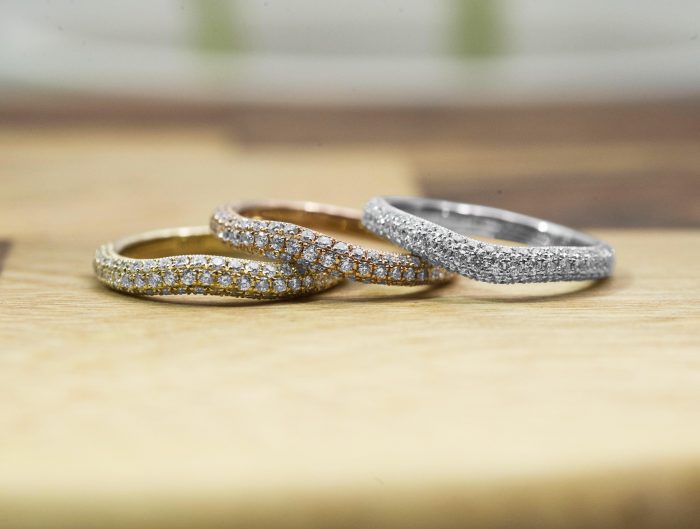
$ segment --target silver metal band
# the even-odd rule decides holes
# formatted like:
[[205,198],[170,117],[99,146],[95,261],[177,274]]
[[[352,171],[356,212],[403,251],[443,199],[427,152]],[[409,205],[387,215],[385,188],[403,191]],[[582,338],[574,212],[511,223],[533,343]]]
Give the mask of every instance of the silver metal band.
[[196,294],[262,299],[282,299],[320,292],[338,284],[341,280],[328,274],[305,271],[287,263],[266,262],[254,259],[242,259],[226,255],[228,249],[218,241],[206,226],[200,226],[152,231],[105,244],[97,250],[93,264],[97,278],[112,289],[131,294],[145,296]]
[[[614,251],[611,246],[586,234],[558,224],[501,209],[432,199],[405,197],[375,197],[365,205],[363,221],[366,228],[438,266],[476,280],[491,283],[524,283],[599,279],[611,275],[614,264]],[[467,234],[522,243],[528,246],[509,246],[484,242],[471,238]]]

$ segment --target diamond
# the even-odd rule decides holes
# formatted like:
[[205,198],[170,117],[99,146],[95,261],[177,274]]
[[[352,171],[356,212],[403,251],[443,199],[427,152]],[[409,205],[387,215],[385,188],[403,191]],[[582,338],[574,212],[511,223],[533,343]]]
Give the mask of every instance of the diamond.
[[303,280],[303,283],[304,287],[309,288],[313,286],[314,281],[312,277],[313,276],[305,276]]
[[280,251],[284,246],[284,237],[277,235],[272,238],[272,239],[270,244],[273,249],[277,251]]
[[390,271],[390,277],[391,275],[392,279],[397,280],[397,281],[401,279],[401,269],[399,268],[392,268]]
[[374,273],[378,278],[382,278],[386,277],[387,272],[385,267],[380,265],[375,267],[375,271]]
[[303,252],[302,256],[304,260],[309,261],[313,261],[316,257],[317,249],[313,246],[308,246]]
[[292,277],[289,281],[289,288],[292,290],[299,290],[301,287],[301,280],[297,277]]
[[240,234],[240,238],[241,244],[248,245],[250,245],[254,242],[254,238],[251,232],[243,232]]
[[151,287],[156,288],[160,285],[161,279],[160,275],[157,273],[151,273],[148,278],[148,282]]
[[328,253],[328,254],[323,255],[321,259],[321,263],[324,267],[328,268],[332,267],[335,263],[335,256],[332,254]]
[[270,287],[270,284],[268,280],[264,279],[259,281],[256,285],[256,290],[260,292],[265,292],[269,291]]
[[195,256],[191,258],[191,260],[192,264],[198,266],[205,266],[206,264],[206,257],[202,256]]
[[212,267],[217,268],[217,269],[222,267],[223,266],[225,262],[223,258],[218,256],[214,256],[216,257],[212,257],[211,262]]
[[406,270],[404,274],[404,278],[409,281],[413,281],[415,278],[415,272],[414,270],[409,268],[409,269]]
[[166,271],[163,276],[163,282],[167,285],[171,286],[172,285],[176,282],[176,278],[175,274],[171,271]]
[[364,257],[364,252],[361,248],[357,247],[356,247],[351,251],[351,256],[357,259],[360,259]]
[[311,230],[306,229],[302,231],[301,236],[304,241],[310,242],[314,240],[315,238],[315,233]]
[[130,277],[127,274],[123,274],[120,280],[120,283],[123,288],[129,288],[132,286],[132,282]]
[[244,276],[239,278],[237,284],[238,288],[243,291],[249,290],[251,287],[251,282],[249,278]]
[[346,253],[348,250],[348,244],[343,242],[338,242],[333,246],[333,250],[338,253]]
[[255,273],[259,271],[260,267],[259,263],[254,261],[247,263],[245,269],[250,273]]
[[348,273],[354,270],[354,262],[349,259],[345,259],[341,262],[340,266],[340,270],[343,272]]
[[189,262],[189,257],[187,256],[178,256],[173,258],[175,264],[179,266],[184,266],[188,264]]
[[135,277],[134,283],[137,288],[142,288],[144,287],[146,283],[144,278],[141,274],[137,274]]
[[280,266],[280,271],[282,275],[289,276],[293,274],[293,270],[291,266],[287,263],[285,263]]
[[191,285],[195,282],[196,278],[196,273],[192,270],[187,270],[183,272],[182,277],[182,282],[186,285]]
[[275,291],[275,292],[280,293],[285,291],[287,287],[286,281],[283,279],[275,279],[273,283],[273,287]]
[[268,238],[266,234],[258,234],[256,238],[255,239],[255,245],[259,248],[263,248],[267,245],[268,241]]
[[213,280],[212,275],[209,271],[204,271],[200,273],[199,278],[199,282],[204,285],[211,285]]
[[218,284],[224,287],[227,287],[231,285],[232,281],[232,279],[230,275],[226,274],[223,274],[218,277]]
[[299,241],[295,240],[289,240],[286,245],[286,254],[292,256],[298,254],[301,248],[301,245]]
[[322,236],[318,238],[316,242],[317,246],[324,248],[330,247],[332,243],[332,239],[326,236]]
[[369,264],[365,263],[360,263],[358,267],[358,273],[363,276],[368,276],[371,272],[371,267]]

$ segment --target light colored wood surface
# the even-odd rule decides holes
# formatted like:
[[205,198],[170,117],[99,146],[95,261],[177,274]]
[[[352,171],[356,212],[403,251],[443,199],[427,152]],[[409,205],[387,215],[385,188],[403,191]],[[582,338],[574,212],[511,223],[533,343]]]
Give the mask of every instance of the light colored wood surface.
[[700,508],[700,231],[598,231],[618,249],[619,265],[614,279],[597,285],[493,286],[462,280],[441,289],[398,289],[352,284],[302,302],[205,304],[145,301],[109,292],[92,279],[90,262],[95,246],[112,238],[153,228],[206,223],[210,209],[220,201],[254,197],[312,199],[359,207],[372,194],[417,192],[406,158],[390,148],[241,148],[215,132],[62,130],[0,132],[0,238],[13,242],[0,282],[0,527],[402,527],[662,527],[698,525]]

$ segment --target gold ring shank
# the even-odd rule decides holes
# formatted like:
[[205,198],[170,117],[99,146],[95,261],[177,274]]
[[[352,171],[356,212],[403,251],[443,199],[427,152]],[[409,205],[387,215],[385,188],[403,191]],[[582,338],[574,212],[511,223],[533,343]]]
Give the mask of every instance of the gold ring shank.
[[[339,277],[369,283],[403,286],[414,286],[442,282],[452,277],[448,272],[410,254],[366,248],[354,240],[369,241],[379,246],[387,245],[385,241],[364,229],[361,223],[361,213],[355,210],[310,202],[266,202],[251,204],[227,204],[215,210],[210,223],[212,231],[223,241],[235,248],[271,258],[284,260],[320,273],[326,272]],[[344,237],[352,238],[352,242],[327,235],[327,231],[341,232]]]
[[320,292],[337,284],[341,280],[326,273],[317,273],[302,270],[287,263],[272,262],[247,258],[241,252],[234,252],[210,233],[208,226],[170,229],[150,232],[103,245],[97,250],[93,264],[97,278],[111,288],[126,293],[145,296],[194,294],[228,296],[258,299],[282,299]]

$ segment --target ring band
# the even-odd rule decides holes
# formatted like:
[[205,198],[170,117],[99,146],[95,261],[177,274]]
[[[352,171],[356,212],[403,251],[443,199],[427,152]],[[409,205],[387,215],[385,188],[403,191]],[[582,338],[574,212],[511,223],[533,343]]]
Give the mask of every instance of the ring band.
[[97,250],[93,264],[96,277],[114,290],[144,296],[196,294],[227,296],[261,299],[282,299],[323,291],[339,283],[339,279],[323,273],[304,272],[287,263],[266,262],[227,256],[231,252],[212,235],[208,226],[170,229],[150,232],[103,245]]
[[[614,265],[614,251],[611,246],[586,234],[558,224],[500,209],[440,200],[406,197],[377,197],[367,202],[362,220],[366,228],[438,266],[479,281],[494,283],[524,283],[599,279],[611,275]],[[464,233],[522,243],[529,246],[508,246],[483,242],[467,237]]]
[[430,284],[443,281],[451,276],[447,272],[415,256],[369,249],[334,238],[304,226],[308,224],[342,231],[380,242],[380,238],[365,230],[361,224],[361,213],[355,210],[308,202],[266,202],[257,204],[227,204],[218,208],[211,218],[211,229],[220,239],[241,250],[291,262],[318,272],[328,272],[334,276],[369,283],[406,286]]

